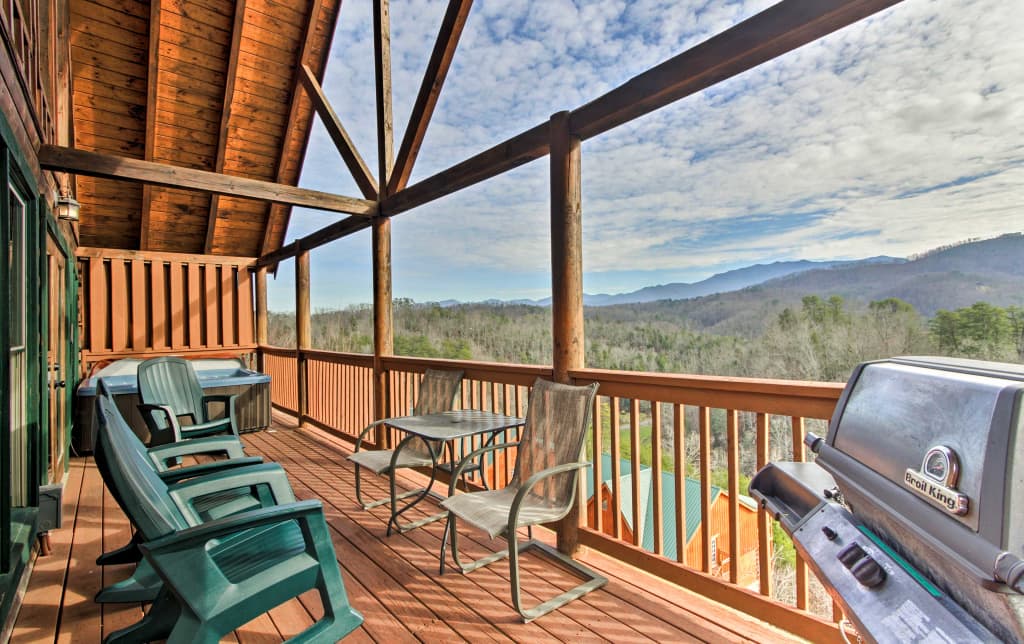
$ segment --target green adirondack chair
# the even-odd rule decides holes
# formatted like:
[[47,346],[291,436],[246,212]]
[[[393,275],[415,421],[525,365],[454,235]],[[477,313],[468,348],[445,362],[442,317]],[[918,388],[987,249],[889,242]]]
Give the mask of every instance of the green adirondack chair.
[[[323,604],[324,616],[292,641],[302,642],[336,642],[363,623],[361,615],[350,607],[320,502],[314,501],[296,502],[284,471],[275,464],[263,464],[225,471],[168,486],[128,442],[132,432],[109,397],[97,391],[101,437],[111,477],[131,520],[142,535],[141,549],[147,562],[163,583],[148,613],[138,624],[110,633],[104,640],[109,644],[165,639],[172,643],[195,642],[211,644],[241,625],[308,590],[317,589]],[[266,485],[276,505],[203,522],[194,500],[229,489]]]
[[[147,448],[137,437],[129,442],[144,459],[150,461],[157,473],[166,483],[170,484],[220,471],[262,463],[262,458],[245,455],[242,443],[234,436],[215,436],[186,440],[176,443]],[[205,517],[216,518],[260,506],[259,500],[246,489],[242,489],[197,500],[197,506]],[[97,559],[97,565],[107,565],[137,563],[143,558],[138,546],[139,534],[137,530],[128,544],[100,555]],[[99,442],[99,432],[94,432],[91,448],[95,461],[103,479],[123,510],[123,505],[110,481],[111,477],[103,449]],[[120,601],[152,601],[156,591],[122,592],[114,592],[112,587],[108,593],[106,589],[97,595],[97,601],[103,602]],[[170,469],[182,456],[225,455],[227,459],[186,467]],[[107,394],[105,383],[101,383],[103,394]],[[97,420],[93,426],[101,426]]]
[[[139,408],[151,436],[150,445],[161,445],[189,438],[225,434],[238,435],[235,406],[236,396],[223,394],[205,395],[194,369],[189,361],[178,357],[159,357],[144,361],[138,366],[137,376],[140,401]],[[214,402],[223,403],[227,412],[223,418],[210,419],[209,404]],[[181,417],[188,417],[191,424],[181,424]]]

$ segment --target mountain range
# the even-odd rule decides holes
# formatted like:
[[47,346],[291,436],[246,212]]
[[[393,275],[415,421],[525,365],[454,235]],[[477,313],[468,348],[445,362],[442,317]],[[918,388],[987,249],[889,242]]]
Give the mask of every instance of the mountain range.
[[[955,309],[983,301],[999,306],[1024,305],[1024,233],[1011,233],[989,239],[968,241],[943,247],[909,258],[879,256],[860,260],[819,262],[803,260],[754,265],[718,274],[698,282],[657,285],[622,294],[585,294],[583,303],[590,307],[634,307],[638,305],[652,305],[676,309],[704,327],[713,327],[727,318],[744,318],[767,314],[784,306],[798,304],[803,296],[815,294],[824,297],[838,295],[850,300],[866,302],[893,297],[909,302],[922,314],[931,317],[939,309]],[[542,300],[490,301],[484,304],[522,304],[538,306],[550,306],[550,297]]]

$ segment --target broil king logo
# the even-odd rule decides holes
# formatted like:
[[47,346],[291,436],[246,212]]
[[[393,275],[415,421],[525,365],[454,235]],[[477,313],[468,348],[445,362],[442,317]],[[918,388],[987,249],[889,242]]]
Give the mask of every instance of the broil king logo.
[[906,470],[904,482],[907,486],[952,514],[961,516],[967,514],[969,507],[969,497],[958,492],[956,486],[959,473],[959,461],[955,452],[946,446],[937,446],[930,449],[924,457],[920,471],[909,468]]

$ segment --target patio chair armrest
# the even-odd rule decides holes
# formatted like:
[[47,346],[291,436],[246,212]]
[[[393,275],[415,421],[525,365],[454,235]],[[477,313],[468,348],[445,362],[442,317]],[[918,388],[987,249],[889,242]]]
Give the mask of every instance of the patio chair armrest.
[[[534,487],[543,480],[554,476],[579,470],[590,466],[590,462],[574,462],[561,464],[535,473],[529,477],[521,486],[513,500],[510,510],[508,528],[509,534],[514,532],[518,523],[518,518],[520,507],[525,498]],[[571,499],[566,505],[566,513],[571,506]]]
[[262,458],[257,456],[246,457],[216,461],[178,468],[158,472],[158,476],[166,483],[171,484],[177,483],[188,479],[205,476],[236,468],[258,465],[262,463]]
[[269,507],[256,509],[203,523],[199,525],[181,530],[139,545],[144,554],[158,555],[162,553],[203,548],[210,540],[226,537],[239,532],[250,529],[291,520],[308,522],[309,518],[316,515],[323,516],[322,503],[318,500],[305,500]]
[[225,453],[229,459],[241,458],[246,456],[242,445],[235,436],[215,436],[213,437],[197,438],[169,444],[152,447],[147,450],[150,459],[159,471],[167,469],[167,462],[182,456]]
[[248,487],[268,486],[274,501],[278,505],[295,502],[295,496],[284,469],[278,463],[264,463],[262,464],[228,470],[181,482],[168,486],[168,495],[181,507],[190,506],[194,499],[206,495],[229,490]]
[[224,403],[224,409],[225,417],[230,419],[233,427],[236,425],[236,405],[239,394],[208,394],[202,396],[202,408],[205,420],[210,421],[209,411],[208,407],[210,403]]
[[497,443],[478,448],[462,458],[452,473],[449,484],[449,495],[454,494],[456,484],[462,474],[463,470],[467,467],[480,456],[486,453],[518,446],[519,441],[509,442]]
[[[159,445],[177,442],[181,440],[181,430],[177,417],[168,405],[140,403],[138,408],[151,435],[151,441]],[[162,415],[167,426],[161,426],[157,415]]]
[[362,444],[370,430],[385,423],[390,419],[381,419],[368,424],[360,433],[357,439],[354,451],[356,452],[360,451]]

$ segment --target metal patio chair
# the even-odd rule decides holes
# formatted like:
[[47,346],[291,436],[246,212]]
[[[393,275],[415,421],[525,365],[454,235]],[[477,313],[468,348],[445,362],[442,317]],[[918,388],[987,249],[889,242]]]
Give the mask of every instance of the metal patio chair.
[[[504,558],[509,557],[512,603],[526,623],[608,583],[607,579],[547,545],[532,538],[532,525],[557,521],[565,517],[571,509],[578,488],[579,472],[591,464],[581,460],[582,449],[598,384],[576,387],[538,379],[531,390],[526,421],[519,442],[495,444],[477,450],[466,457],[461,464],[475,460],[487,452],[514,446],[518,448],[514,473],[506,488],[455,495],[454,483],[459,479],[459,467],[452,477],[451,495],[440,504],[449,512],[445,536],[450,537],[453,560],[464,574]],[[535,549],[557,560],[583,577],[583,583],[531,608],[522,608],[520,593],[519,555],[529,549]],[[505,535],[509,548],[466,564],[459,560],[457,519],[461,519],[495,537]],[[528,540],[520,545],[517,534],[519,527],[528,527]],[[445,565],[445,551],[442,543],[440,570],[443,575]]]
[[[144,361],[139,365],[137,374],[140,403],[139,408],[151,435],[150,445],[161,445],[175,442],[183,439],[221,434],[232,434],[238,436],[235,407],[236,396],[224,394],[205,395],[192,364],[187,360],[176,357],[159,357]],[[223,403],[225,407],[224,418],[210,419],[209,404],[214,402]],[[180,417],[189,417],[191,424],[181,424]]]
[[[362,616],[350,606],[320,501],[296,501],[284,470],[274,463],[241,467],[168,486],[129,441],[134,435],[105,391],[97,397],[101,440],[116,497],[141,535],[140,546],[144,561],[159,581],[158,592],[143,620],[107,635],[106,644],[166,640],[171,644],[194,642],[211,644],[259,615],[310,590],[317,590],[323,605],[323,616],[293,640],[325,643],[337,641],[362,624]],[[267,486],[274,505],[205,521],[198,511],[194,501],[218,492],[253,486]]]
[[[401,494],[396,493],[393,471],[400,468],[429,467],[435,462],[429,450],[438,450],[439,446],[429,444],[425,441],[410,441],[397,457],[394,449],[363,450],[363,443],[374,428],[386,424],[389,419],[382,419],[367,425],[360,433],[353,453],[348,457],[355,465],[355,488],[357,501],[363,509],[369,509],[388,503],[393,504],[398,500],[421,494],[423,489],[411,490]],[[416,402],[411,415],[422,415],[439,413],[452,410],[454,400],[460,389],[464,371],[426,369],[421,380]],[[361,488],[361,468],[365,468],[377,475],[389,475],[391,495],[386,498],[367,501],[363,499]]]

